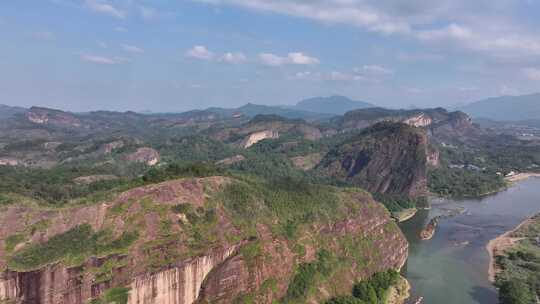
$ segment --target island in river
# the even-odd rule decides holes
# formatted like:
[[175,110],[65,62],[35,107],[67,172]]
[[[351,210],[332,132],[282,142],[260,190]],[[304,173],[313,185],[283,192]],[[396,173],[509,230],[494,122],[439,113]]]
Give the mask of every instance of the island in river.
[[[409,242],[409,259],[402,271],[411,284],[411,303],[422,296],[424,299],[423,303],[466,304],[492,304],[498,302],[498,292],[487,276],[490,260],[486,247],[489,241],[511,229],[540,211],[540,179],[534,178],[513,184],[506,190],[490,196],[477,199],[456,200],[444,199],[431,199],[432,210],[420,210],[416,216],[400,225]],[[442,216],[439,220],[436,233],[430,241],[421,241],[420,232],[436,216]]]

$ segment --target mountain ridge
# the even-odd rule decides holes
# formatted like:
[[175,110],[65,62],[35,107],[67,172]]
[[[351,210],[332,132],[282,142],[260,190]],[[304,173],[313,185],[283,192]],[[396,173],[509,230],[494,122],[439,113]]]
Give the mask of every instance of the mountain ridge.
[[470,115],[475,118],[485,118],[500,121],[517,121],[536,120],[540,119],[540,93],[535,93],[531,94],[514,96],[502,96],[483,99],[458,108],[460,110]]

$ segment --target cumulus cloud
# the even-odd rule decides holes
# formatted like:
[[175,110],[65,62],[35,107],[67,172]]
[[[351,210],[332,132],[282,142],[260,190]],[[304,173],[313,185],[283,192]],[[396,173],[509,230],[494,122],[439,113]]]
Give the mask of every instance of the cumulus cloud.
[[306,55],[301,52],[292,52],[284,57],[280,56],[270,53],[263,53],[259,54],[259,58],[262,64],[269,66],[280,66],[289,64],[296,65],[311,65],[320,64],[320,59]]
[[132,45],[124,44],[121,46],[124,51],[131,53],[136,53],[140,54],[145,52],[144,51],[142,48]]
[[82,54],[81,56],[81,60],[92,63],[103,65],[115,65],[119,64],[127,62],[126,61],[126,59],[118,57],[109,57],[91,54]]
[[228,52],[224,54],[223,54],[220,59],[221,61],[232,64],[238,64],[243,63],[247,61],[247,58],[243,53],[239,52]]
[[199,45],[197,45],[190,49],[186,52],[186,56],[192,58],[203,60],[210,60],[214,59],[214,53],[210,52],[205,46]]
[[84,5],[89,9],[95,12],[111,16],[116,18],[123,19],[127,16],[126,12],[120,9],[105,1],[95,0],[85,0]]

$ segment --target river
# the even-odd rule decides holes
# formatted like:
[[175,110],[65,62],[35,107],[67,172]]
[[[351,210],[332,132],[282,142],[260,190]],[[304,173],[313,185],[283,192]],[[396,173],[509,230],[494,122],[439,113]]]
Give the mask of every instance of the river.
[[[491,304],[498,303],[497,292],[488,280],[489,255],[485,247],[490,240],[507,231],[512,229],[524,220],[540,211],[540,178],[532,178],[516,184],[504,191],[481,199],[469,199],[461,201],[434,199],[431,210],[419,211],[416,216],[400,225],[409,242],[409,258],[403,272],[412,286],[411,299],[415,300],[422,296],[425,304]],[[448,210],[465,210],[461,214],[441,219],[434,237],[430,240],[421,241],[418,235],[421,230],[433,216],[452,213]]]

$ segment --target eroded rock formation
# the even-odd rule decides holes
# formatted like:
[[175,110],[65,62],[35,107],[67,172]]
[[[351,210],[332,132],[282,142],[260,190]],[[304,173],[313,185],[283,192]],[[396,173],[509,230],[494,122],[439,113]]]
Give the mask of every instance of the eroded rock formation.
[[[0,212],[0,240],[4,241],[0,249],[0,269],[5,269],[0,275],[0,299],[21,303],[58,304],[86,304],[92,299],[101,298],[110,288],[129,287],[128,304],[162,304],[231,303],[246,294],[252,295],[257,303],[270,303],[284,296],[299,263],[308,263],[315,260],[322,245],[338,257],[347,261],[346,267],[337,267],[335,276],[340,278],[340,288],[345,292],[359,279],[368,277],[373,273],[391,268],[399,268],[406,262],[408,246],[406,240],[386,210],[367,193],[360,191],[339,192],[334,212],[341,215],[330,221],[315,221],[304,227],[297,240],[302,240],[303,254],[296,249],[299,244],[279,234],[267,223],[259,222],[248,235],[236,224],[226,206],[218,202],[222,191],[237,181],[223,177],[180,179],[133,189],[122,193],[109,201],[94,205],[57,210],[51,209],[11,206]],[[88,224],[93,232],[108,231],[113,238],[135,229],[140,233],[128,250],[101,256],[85,255],[84,262],[74,265],[66,264],[61,257],[46,264],[29,267],[21,264],[12,264],[11,257],[32,244],[42,244],[55,237],[83,224]],[[324,298],[336,293],[330,282],[322,281],[320,287],[321,293],[312,296]],[[194,245],[193,229],[203,223],[210,232],[197,237],[203,239]],[[22,240],[12,248],[7,247],[5,240],[16,234],[24,236]],[[352,243],[356,246],[368,246],[363,250],[350,252]],[[255,254],[246,248],[256,248]],[[268,289],[269,282],[273,282],[272,288]]]

